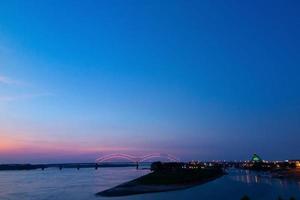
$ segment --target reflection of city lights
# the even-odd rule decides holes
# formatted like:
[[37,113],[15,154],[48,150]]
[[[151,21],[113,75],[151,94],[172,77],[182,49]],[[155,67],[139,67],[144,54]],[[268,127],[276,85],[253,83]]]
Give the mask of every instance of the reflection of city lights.
[[300,161],[297,161],[296,163],[296,167],[299,168],[300,168]]

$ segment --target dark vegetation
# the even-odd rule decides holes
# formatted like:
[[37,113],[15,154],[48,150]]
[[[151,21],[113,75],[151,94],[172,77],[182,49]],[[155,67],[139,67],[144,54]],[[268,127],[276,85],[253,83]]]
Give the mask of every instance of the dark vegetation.
[[240,199],[243,200],[250,200],[250,198],[246,195],[245,195]]
[[[243,200],[250,200],[250,198],[246,195],[245,195],[240,199]],[[293,197],[291,197],[287,200],[297,200]],[[277,200],[284,200],[283,197],[282,199],[280,195]]]
[[140,178],[136,179],[137,183],[145,185],[168,185],[193,184],[204,181],[204,180],[208,180],[222,176],[224,174],[222,169],[217,167],[207,168],[182,168],[184,167],[183,163],[163,163],[156,163],[152,164],[151,168],[153,172],[144,176]]

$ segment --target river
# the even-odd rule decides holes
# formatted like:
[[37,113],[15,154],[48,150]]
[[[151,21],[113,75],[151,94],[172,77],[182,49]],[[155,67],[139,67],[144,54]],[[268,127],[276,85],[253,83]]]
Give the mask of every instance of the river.
[[[20,171],[0,171],[0,199],[3,200],[98,200],[111,199],[113,198],[98,197],[93,194],[148,173],[150,170],[137,170],[131,167],[125,167],[123,168],[101,168],[97,170],[91,169],[67,169],[59,170],[55,168],[49,168],[44,170]],[[234,200],[239,200],[243,195],[247,194],[251,200],[266,200],[270,199],[277,200],[279,195],[284,199],[288,199],[292,196],[300,200],[300,182],[289,180],[272,179],[266,176],[251,172],[239,170],[230,170],[228,175],[222,177],[214,181],[185,190],[168,192],[137,195],[124,197],[115,197],[114,200],[185,200],[192,199],[215,200],[223,199]]]

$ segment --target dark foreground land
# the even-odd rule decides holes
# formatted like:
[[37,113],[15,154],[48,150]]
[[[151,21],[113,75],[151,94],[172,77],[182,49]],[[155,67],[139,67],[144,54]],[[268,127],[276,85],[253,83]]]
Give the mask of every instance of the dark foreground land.
[[111,197],[116,196],[122,196],[138,194],[169,191],[185,189],[188,188],[211,181],[220,177],[225,174],[221,168],[212,168],[210,169],[183,169],[169,170],[155,171],[151,173],[131,181],[120,185],[110,189],[97,193],[96,195]]

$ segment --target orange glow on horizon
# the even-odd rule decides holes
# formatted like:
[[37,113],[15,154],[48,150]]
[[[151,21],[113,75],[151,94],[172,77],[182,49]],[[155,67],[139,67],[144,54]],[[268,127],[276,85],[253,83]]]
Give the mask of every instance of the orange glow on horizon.
[[25,145],[22,141],[22,140],[21,136],[20,138],[6,137],[1,134],[0,147],[0,154],[11,154],[15,153],[19,151],[25,147]]
[[76,142],[72,143],[72,142],[61,141],[57,142],[36,142],[28,140],[21,138],[3,137],[3,133],[0,141],[0,154],[5,155],[14,155],[33,154],[37,154],[35,153],[47,155],[52,154],[70,154],[76,155],[94,153],[101,153],[127,151],[131,151],[132,149],[124,147],[114,147],[99,145],[99,147],[91,147],[83,146],[76,144]]

